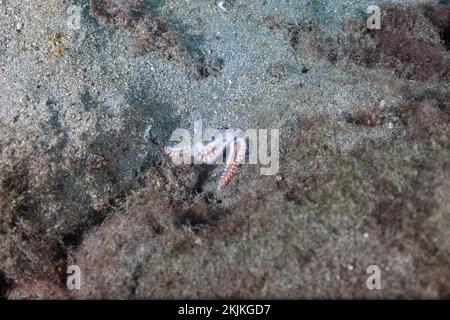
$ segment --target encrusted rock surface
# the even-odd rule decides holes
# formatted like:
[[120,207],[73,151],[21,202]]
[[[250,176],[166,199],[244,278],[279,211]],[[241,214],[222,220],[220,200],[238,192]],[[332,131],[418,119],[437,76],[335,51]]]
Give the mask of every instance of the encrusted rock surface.
[[[0,10],[0,298],[329,298],[381,297],[430,298],[450,297],[450,46],[450,4],[445,1],[396,1],[380,5],[382,14],[381,30],[365,29],[367,1],[224,1],[224,9],[215,1],[193,0],[132,0],[22,1],[2,0]],[[161,154],[175,128],[192,128],[195,120],[202,120],[204,128],[280,129],[280,172],[273,176],[261,176],[257,167],[244,165],[223,193],[215,191],[221,168],[200,166],[175,166]],[[68,290],[66,272],[69,265],[79,265],[82,275],[81,290]],[[368,266],[379,265],[382,273],[382,290],[367,290]],[[73,19],[78,9],[81,15],[79,28]]]

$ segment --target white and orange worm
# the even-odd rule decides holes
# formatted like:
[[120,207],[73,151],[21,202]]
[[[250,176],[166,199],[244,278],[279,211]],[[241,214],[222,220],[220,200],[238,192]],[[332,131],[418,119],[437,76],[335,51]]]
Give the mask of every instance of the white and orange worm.
[[227,151],[227,158],[225,170],[221,176],[218,187],[218,190],[221,191],[226,187],[234,175],[236,174],[238,166],[245,161],[245,156],[247,148],[245,139],[239,138],[231,142]]
[[166,146],[163,152],[167,155],[170,156],[173,161],[177,158],[179,163],[181,157],[189,156],[189,160],[194,159],[195,163],[206,164],[210,165],[216,163],[222,163],[224,151],[226,155],[226,160],[225,169],[220,178],[218,185],[218,190],[221,191],[227,186],[237,171],[238,166],[244,162],[247,149],[247,144],[244,138],[239,135],[239,129],[227,129],[221,132],[222,139],[214,140],[206,144],[200,143],[191,144],[172,147]]

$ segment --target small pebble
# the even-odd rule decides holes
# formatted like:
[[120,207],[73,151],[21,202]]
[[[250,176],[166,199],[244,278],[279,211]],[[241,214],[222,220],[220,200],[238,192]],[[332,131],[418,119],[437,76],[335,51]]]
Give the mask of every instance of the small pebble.
[[224,1],[219,1],[217,4],[218,8],[223,11],[225,12],[228,10],[225,8],[225,4]]

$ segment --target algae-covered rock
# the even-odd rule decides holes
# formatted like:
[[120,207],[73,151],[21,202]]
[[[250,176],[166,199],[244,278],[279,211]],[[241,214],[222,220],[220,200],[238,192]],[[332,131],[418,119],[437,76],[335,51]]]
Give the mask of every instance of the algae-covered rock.
[[[0,256],[0,299],[164,298],[444,298],[450,296],[450,218],[450,112],[448,24],[449,5],[442,2],[398,1],[381,5],[381,30],[366,29],[368,1],[230,1],[176,0],[158,1],[122,0],[30,1],[0,1]],[[274,175],[262,176],[258,165],[243,164],[223,192],[216,190],[222,166],[175,165],[162,153],[175,129],[194,129],[194,121],[201,121],[204,128],[278,129],[280,133],[280,169]],[[373,265],[381,271],[382,290],[370,290],[366,283]],[[81,271],[81,287],[72,291],[67,284],[70,268],[76,266]]]

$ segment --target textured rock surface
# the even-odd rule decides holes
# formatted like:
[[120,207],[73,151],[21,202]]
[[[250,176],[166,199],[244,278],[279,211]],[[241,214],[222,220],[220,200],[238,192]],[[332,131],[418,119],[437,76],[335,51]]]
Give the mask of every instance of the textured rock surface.
[[[444,2],[400,1],[382,5],[382,30],[367,31],[364,26],[368,1],[224,1],[225,11],[215,1],[179,0],[0,1],[0,281],[0,298],[161,298],[274,297],[450,297],[450,161],[449,49],[450,5]],[[194,120],[202,120],[204,127],[276,128],[281,130],[281,169],[276,176],[262,177],[256,167],[244,166],[222,195],[215,190],[220,168],[198,166],[176,167],[160,154],[174,128],[192,128]],[[366,287],[367,267],[373,263],[381,267],[383,290],[370,292]],[[82,290],[72,292],[66,288],[66,268],[76,263],[82,271]],[[80,29],[69,28],[70,4],[81,7]]]

